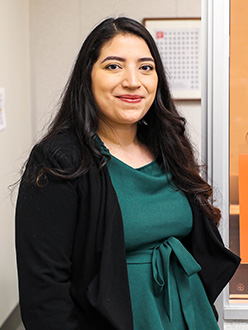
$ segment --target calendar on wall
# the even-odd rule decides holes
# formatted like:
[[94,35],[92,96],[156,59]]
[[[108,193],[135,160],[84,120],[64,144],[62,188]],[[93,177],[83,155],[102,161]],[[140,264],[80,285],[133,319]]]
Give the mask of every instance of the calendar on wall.
[[144,19],[143,24],[149,31],[155,40],[161,56],[173,98],[182,100],[199,99],[201,98],[201,20],[197,18],[183,19]]

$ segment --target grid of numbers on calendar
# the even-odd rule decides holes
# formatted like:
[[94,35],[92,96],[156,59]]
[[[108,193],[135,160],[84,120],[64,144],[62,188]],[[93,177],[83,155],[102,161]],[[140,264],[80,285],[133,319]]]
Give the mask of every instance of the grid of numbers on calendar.
[[196,28],[189,29],[175,28],[177,29],[155,30],[155,40],[161,55],[164,66],[169,79],[169,83],[174,90],[184,90],[199,91],[200,89],[200,29]]

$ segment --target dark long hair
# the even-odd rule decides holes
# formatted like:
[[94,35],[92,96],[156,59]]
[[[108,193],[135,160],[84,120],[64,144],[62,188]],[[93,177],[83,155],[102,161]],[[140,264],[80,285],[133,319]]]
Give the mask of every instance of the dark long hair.
[[132,34],[140,37],[146,42],[155,61],[158,83],[155,99],[150,109],[143,119],[148,125],[138,125],[138,138],[148,146],[167,171],[172,174],[173,181],[177,188],[186,193],[193,195],[196,201],[201,207],[208,217],[218,223],[220,218],[220,211],[208,202],[213,190],[210,185],[202,179],[199,173],[199,167],[195,160],[192,146],[185,132],[185,119],[179,115],[172,100],[162,62],[156,45],[150,33],[137,21],[124,17],[120,17],[116,19],[110,18],[100,23],[88,36],[82,46],[61,100],[61,106],[46,135],[42,141],[73,128],[79,141],[82,155],[80,163],[73,173],[54,169],[44,168],[40,172],[36,181],[46,172],[51,172],[55,175],[64,178],[76,178],[89,170],[91,165],[92,157],[96,157],[102,160],[104,159],[99,150],[95,145],[94,140],[98,127],[98,109],[91,90],[91,75],[92,67],[99,57],[102,46],[118,34]]

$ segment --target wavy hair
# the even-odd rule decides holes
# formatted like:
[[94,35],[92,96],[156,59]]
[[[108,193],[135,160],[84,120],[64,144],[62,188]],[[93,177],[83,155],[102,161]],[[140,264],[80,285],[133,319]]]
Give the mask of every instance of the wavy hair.
[[50,172],[59,177],[73,179],[87,172],[91,166],[93,156],[101,160],[101,167],[106,164],[102,154],[96,146],[94,140],[98,127],[98,116],[99,110],[94,99],[91,87],[91,71],[100,54],[101,49],[104,44],[119,34],[132,34],[142,38],[148,46],[155,62],[158,79],[158,84],[155,99],[151,107],[143,119],[148,125],[138,125],[138,138],[151,149],[159,162],[163,164],[165,170],[171,173],[173,181],[177,188],[186,193],[191,194],[208,217],[218,224],[220,217],[220,211],[209,202],[212,192],[211,186],[200,176],[199,167],[195,160],[193,148],[185,131],[186,120],[179,115],[173,102],[159,52],[153,38],[143,25],[132,19],[124,17],[115,18],[109,18],[100,23],[87,37],[80,50],[70,77],[63,93],[59,110],[49,127],[48,132],[43,138],[41,142],[60,133],[73,129],[77,136],[81,149],[82,156],[79,166],[71,173],[57,169],[43,168],[36,179],[37,185],[44,172]]

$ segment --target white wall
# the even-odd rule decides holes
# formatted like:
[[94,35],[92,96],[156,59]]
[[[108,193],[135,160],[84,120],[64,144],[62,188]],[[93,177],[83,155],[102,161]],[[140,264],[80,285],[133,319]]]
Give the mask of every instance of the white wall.
[[229,321],[225,321],[224,326],[224,330],[247,330],[248,328],[248,321],[242,320],[227,320]]
[[0,0],[0,87],[5,87],[6,93],[6,112],[7,128],[0,133],[0,232],[0,326],[16,305],[18,301],[15,257],[14,240],[14,214],[15,194],[14,192],[11,199],[10,192],[7,187],[11,184],[18,180],[21,166],[25,158],[25,151],[30,144],[31,135],[30,126],[30,100],[29,67],[29,31],[28,0]]

